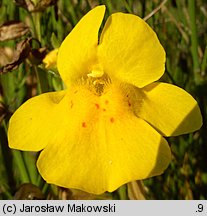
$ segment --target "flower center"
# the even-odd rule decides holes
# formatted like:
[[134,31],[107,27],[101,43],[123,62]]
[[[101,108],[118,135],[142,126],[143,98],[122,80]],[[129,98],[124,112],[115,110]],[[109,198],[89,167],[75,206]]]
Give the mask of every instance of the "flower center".
[[111,82],[111,80],[109,76],[105,73],[104,72],[100,67],[95,67],[91,72],[87,74],[87,76],[84,80],[84,84],[86,84],[89,89],[90,90],[95,94],[99,96],[102,96],[100,95],[104,94],[106,88]]

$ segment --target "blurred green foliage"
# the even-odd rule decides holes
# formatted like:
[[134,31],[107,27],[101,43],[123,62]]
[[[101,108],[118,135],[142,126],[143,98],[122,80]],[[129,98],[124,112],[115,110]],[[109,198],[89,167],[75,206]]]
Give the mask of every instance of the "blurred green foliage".
[[[10,0],[0,0],[0,25],[9,21],[20,21],[29,26],[30,32],[16,39],[0,42],[0,49],[6,48],[15,49],[15,44],[24,39],[30,37],[36,38],[36,43],[34,39],[31,45],[31,49],[38,49],[46,47],[48,51],[58,47],[61,42],[64,38],[71,30],[82,16],[95,6],[104,3],[107,7],[106,19],[111,13],[119,11],[133,13],[145,19],[158,35],[161,42],[167,53],[166,72],[162,79],[163,81],[175,84],[183,88],[194,96],[197,100],[201,109],[204,123],[202,128],[193,134],[170,138],[168,140],[172,150],[172,161],[169,167],[163,175],[144,180],[144,185],[145,195],[147,199],[207,199],[207,94],[207,2],[204,0],[170,0],[166,1],[152,0],[119,0],[115,1],[109,0],[65,0],[60,0],[56,3],[52,5],[38,8],[34,11],[24,8]],[[0,74],[0,199],[12,199],[21,184],[28,182],[39,187],[46,198],[97,199],[127,199],[126,187],[122,188],[111,194],[107,194],[97,197],[94,196],[58,188],[52,185],[47,185],[37,172],[35,164],[37,155],[32,153],[9,150],[7,140],[7,128],[9,119],[12,113],[25,101],[29,98],[43,92],[58,90],[62,88],[62,84],[60,78],[55,70],[51,70],[46,72],[42,64],[38,64],[42,59],[34,55],[29,55],[19,67],[7,73]],[[6,54],[0,56],[1,60],[0,67],[10,58],[8,53],[3,50]],[[38,1],[31,0],[33,6],[38,6]],[[22,198],[27,198],[29,192],[22,195]],[[27,184],[27,192],[29,187]]]

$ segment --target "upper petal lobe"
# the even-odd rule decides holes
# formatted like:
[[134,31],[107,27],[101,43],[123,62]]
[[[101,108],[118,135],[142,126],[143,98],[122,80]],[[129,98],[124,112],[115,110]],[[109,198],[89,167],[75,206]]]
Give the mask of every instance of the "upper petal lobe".
[[98,35],[99,29],[102,22],[105,11],[105,6],[98,6],[86,14],[79,22],[65,39],[61,45],[58,52],[57,66],[60,74],[63,80],[67,86],[74,82],[78,79],[90,72],[91,66],[97,63],[97,55]]
[[103,66],[104,71],[112,78],[134,85],[138,87],[142,87],[157,80],[162,76],[164,72],[165,62],[165,52],[158,39],[155,33],[142,19],[135,15],[119,13],[115,13],[110,16],[107,21],[102,32],[98,49],[98,54],[99,60]]

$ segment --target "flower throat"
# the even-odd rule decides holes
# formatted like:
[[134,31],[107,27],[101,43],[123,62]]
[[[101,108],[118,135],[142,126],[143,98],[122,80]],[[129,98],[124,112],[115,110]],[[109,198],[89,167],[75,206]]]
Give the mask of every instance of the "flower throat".
[[85,76],[81,78],[81,85],[83,85],[85,86],[96,95],[100,96],[104,94],[105,92],[105,91],[109,85],[110,83],[111,85],[111,80],[109,76],[101,70],[93,70]]

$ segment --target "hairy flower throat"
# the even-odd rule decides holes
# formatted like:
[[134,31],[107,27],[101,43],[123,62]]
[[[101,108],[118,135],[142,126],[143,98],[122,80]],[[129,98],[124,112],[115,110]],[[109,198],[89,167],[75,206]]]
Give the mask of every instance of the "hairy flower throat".
[[105,93],[105,91],[109,85],[110,83],[111,85],[111,80],[109,76],[101,69],[97,68],[96,68],[92,70],[87,75],[87,76],[81,78],[81,82],[80,84],[85,86],[96,95],[100,96]]

